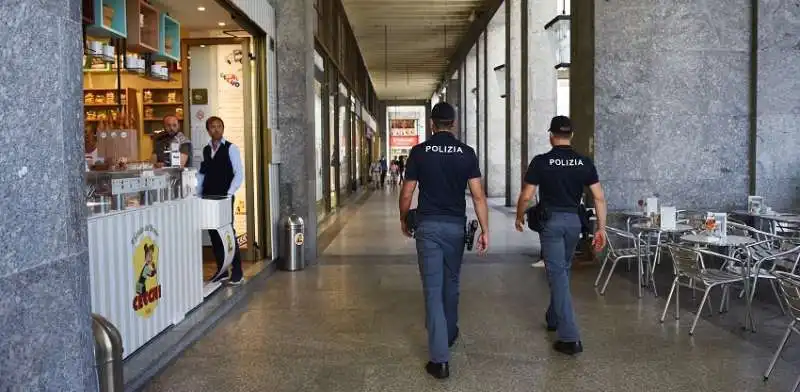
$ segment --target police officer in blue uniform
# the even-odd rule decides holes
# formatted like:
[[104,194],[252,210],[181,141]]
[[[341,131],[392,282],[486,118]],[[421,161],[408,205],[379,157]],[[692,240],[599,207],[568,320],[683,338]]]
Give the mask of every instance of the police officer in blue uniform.
[[550,134],[551,151],[533,158],[527,170],[517,207],[516,230],[523,232],[525,210],[538,187],[540,202],[549,215],[540,234],[541,243],[550,289],[551,299],[546,314],[547,329],[558,333],[558,339],[552,347],[557,351],[570,355],[581,353],[583,349],[572,305],[569,280],[571,264],[581,231],[580,203],[585,187],[589,187],[593,196],[597,217],[597,231],[594,238],[594,245],[597,250],[605,246],[606,204],[595,166],[589,158],[579,155],[571,146],[573,131],[570,119],[564,116],[553,117],[549,130]]
[[426,371],[434,377],[441,379],[449,377],[449,349],[456,341],[459,335],[458,322],[459,278],[465,244],[466,206],[465,189],[469,187],[481,231],[478,237],[478,251],[484,255],[488,248],[488,210],[486,198],[481,183],[481,176],[478,160],[473,149],[455,138],[453,131],[456,112],[450,104],[440,102],[431,110],[431,124],[435,133],[425,142],[412,148],[407,161],[405,176],[399,202],[402,232],[410,238],[411,234],[406,222],[415,189],[419,185],[417,213],[417,226],[414,232],[425,300],[429,353],[430,360],[426,366]]

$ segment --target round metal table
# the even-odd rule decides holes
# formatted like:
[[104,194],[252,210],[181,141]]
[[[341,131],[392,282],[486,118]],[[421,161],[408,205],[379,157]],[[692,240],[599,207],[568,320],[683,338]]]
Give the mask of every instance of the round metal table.
[[[681,237],[681,240],[699,245],[706,245],[732,248],[743,247],[757,242],[755,238],[733,235],[728,235],[725,237],[716,237],[705,234],[689,234]],[[751,269],[750,260],[746,260],[744,264],[745,268],[742,268],[743,275],[745,278],[743,283],[744,285],[745,298],[750,298],[752,287],[750,283]],[[755,332],[755,323],[752,314],[752,307],[750,301],[745,301],[746,307],[745,326]]]
[[[640,246],[646,244],[645,250],[642,255],[647,262],[646,275],[644,279],[647,284],[652,286],[653,293],[657,296],[657,291],[654,276],[656,266],[660,263],[662,236],[664,234],[676,234],[688,232],[694,230],[692,226],[684,224],[676,224],[675,228],[663,228],[659,225],[655,225],[650,222],[642,222],[631,225],[632,229],[640,231],[638,236]],[[653,234],[656,234],[656,241],[655,250],[651,263],[651,247]],[[642,241],[641,236],[644,232],[648,236],[647,241]],[[641,297],[641,284],[639,296]]]

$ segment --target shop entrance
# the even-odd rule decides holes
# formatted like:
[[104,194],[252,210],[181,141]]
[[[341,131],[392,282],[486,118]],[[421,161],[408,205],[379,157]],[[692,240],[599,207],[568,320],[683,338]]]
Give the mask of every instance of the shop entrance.
[[[256,63],[257,57],[253,39],[239,31],[236,37],[187,39],[183,41],[187,57],[188,76],[185,83],[190,99],[187,118],[187,126],[190,130],[194,147],[194,162],[202,162],[202,149],[208,144],[210,139],[206,131],[206,120],[213,115],[222,118],[225,124],[225,139],[240,148],[245,173],[243,183],[234,196],[234,228],[241,251],[245,273],[266,256],[268,238],[266,234],[266,213],[268,206],[265,186],[268,174],[261,158],[264,141],[261,132],[257,132],[259,121],[258,91],[254,84],[258,67]],[[208,278],[214,273],[215,265],[209,242],[204,238],[204,269]]]
[[[204,248],[205,231],[213,230],[219,235],[218,248],[230,262],[236,240],[241,246],[245,280],[252,277],[265,266],[253,260],[264,260],[271,245],[268,207],[270,202],[267,170],[269,131],[267,127],[267,37],[236,8],[221,0],[199,4],[178,0],[100,0],[83,2],[84,90],[86,197],[92,311],[105,317],[120,329],[127,357],[200,304],[222,284],[209,282],[217,268],[213,252]],[[235,193],[233,232],[228,223],[226,204],[197,198],[198,170],[203,160],[202,150],[209,142],[204,120],[216,115],[225,121],[225,139],[237,145],[241,153],[243,184]],[[242,284],[242,280],[231,276],[227,284]]]

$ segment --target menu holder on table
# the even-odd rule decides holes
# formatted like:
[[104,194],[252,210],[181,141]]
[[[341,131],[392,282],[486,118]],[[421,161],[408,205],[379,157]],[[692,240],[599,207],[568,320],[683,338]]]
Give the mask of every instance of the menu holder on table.
[[660,207],[660,229],[673,230],[677,228],[677,211],[676,207]]
[[646,199],[645,206],[645,215],[647,216],[656,215],[658,212],[658,198],[652,197]]
[[748,205],[748,213],[754,215],[761,214],[764,207],[763,200],[763,196],[749,196],[747,201]]

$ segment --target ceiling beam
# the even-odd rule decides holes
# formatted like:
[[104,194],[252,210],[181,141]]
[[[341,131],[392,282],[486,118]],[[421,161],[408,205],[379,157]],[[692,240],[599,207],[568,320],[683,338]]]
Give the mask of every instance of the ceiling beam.
[[[487,0],[486,3],[487,10],[479,15],[477,19],[472,23],[465,35],[463,35],[454,53],[449,60],[447,67],[441,76],[441,80],[448,81],[466,59],[466,58],[482,34],[487,29],[490,22],[503,2],[503,0]],[[436,89],[438,90],[442,88],[442,82],[440,81]],[[434,90],[431,95],[435,92]]]
[[427,100],[417,99],[396,99],[394,100],[387,100],[383,101],[387,107],[390,106],[424,106],[427,104]]

